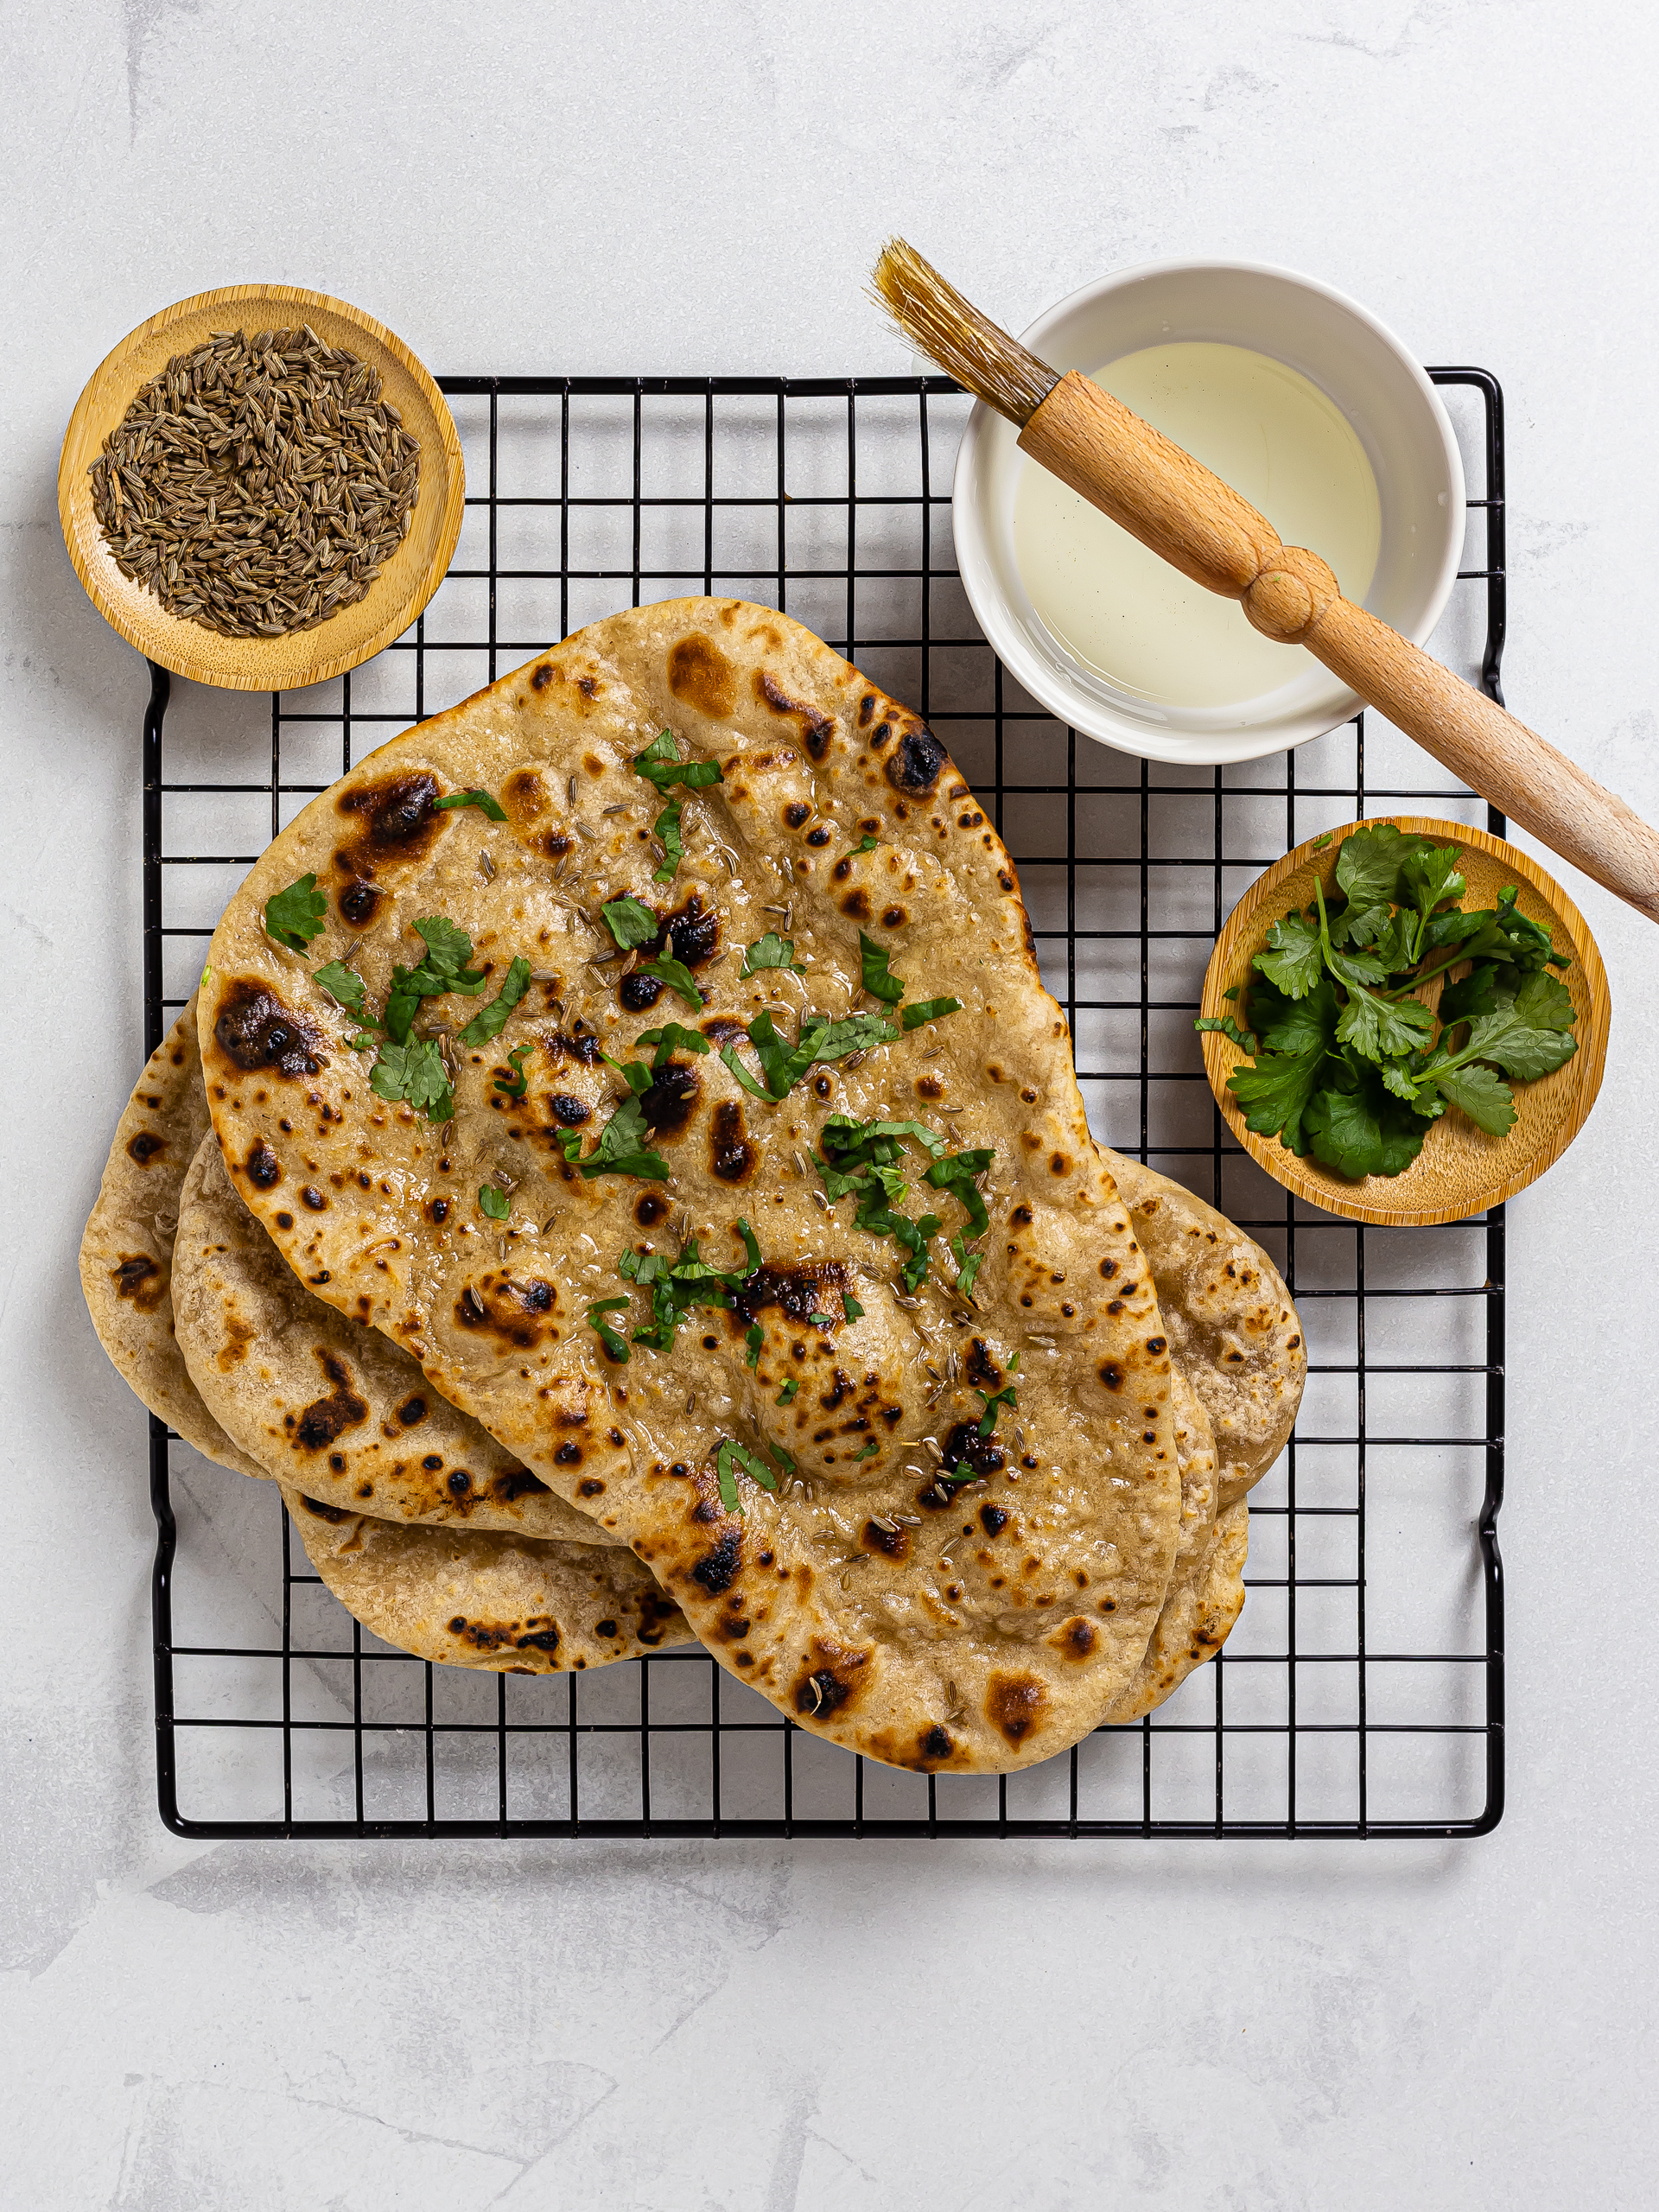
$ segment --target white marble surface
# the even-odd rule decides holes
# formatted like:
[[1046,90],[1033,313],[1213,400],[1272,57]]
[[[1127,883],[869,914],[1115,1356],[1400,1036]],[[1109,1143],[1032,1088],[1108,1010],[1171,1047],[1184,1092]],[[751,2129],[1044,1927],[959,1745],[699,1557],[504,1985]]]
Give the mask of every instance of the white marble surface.
[[2,2195],[48,2208],[607,2208],[690,2212],[1141,2205],[1217,2210],[1650,2202],[1656,1665],[1649,1614],[1656,1049],[1644,1005],[1659,939],[1614,901],[1567,877],[1600,935],[1618,1010],[1603,1098],[1571,1157],[1513,1207],[1510,1493],[1510,1811],[1492,1839],[1467,1846],[188,1846],[155,1817],[147,1654],[149,1528],[133,1406],[86,1324],[72,1255],[137,1046],[137,666],[75,585],[54,520],[56,442],[81,381],[123,331],[170,299],[252,275],[318,286],[371,307],[440,369],[827,371],[906,365],[860,296],[873,244],[901,227],[1014,325],[1099,270],[1162,253],[1217,251],[1300,265],[1370,303],[1427,359],[1491,365],[1511,401],[1512,703],[1653,817],[1659,810],[1649,604],[1655,514],[1653,20],[1606,0],[1298,0],[1118,4],[476,5],[14,0],[0,16],[0,159],[6,245],[0,360],[3,918],[10,1022],[3,1435],[9,1501],[0,1891]]

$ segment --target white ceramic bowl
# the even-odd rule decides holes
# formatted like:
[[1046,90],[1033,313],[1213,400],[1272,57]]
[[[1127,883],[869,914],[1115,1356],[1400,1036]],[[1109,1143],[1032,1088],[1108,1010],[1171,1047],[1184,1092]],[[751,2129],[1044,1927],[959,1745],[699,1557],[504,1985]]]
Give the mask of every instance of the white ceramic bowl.
[[[1324,391],[1355,428],[1376,478],[1382,541],[1365,606],[1416,644],[1427,641],[1455,582],[1465,525],[1464,473],[1452,428],[1432,382],[1390,332],[1362,308],[1325,285],[1286,270],[1250,263],[1179,260],[1125,270],[1074,293],[1022,334],[1022,343],[1058,370],[1094,370],[1131,352],[1173,340],[1215,340],[1249,347],[1292,365]],[[1249,760],[1309,741],[1351,716],[1361,702],[1300,648],[1286,648],[1287,678],[1277,690],[1233,707],[1172,707],[1131,696],[1072,658],[1042,624],[1026,590],[1014,549],[1014,498],[1020,470],[1037,466],[1019,451],[1014,427],[982,404],[974,407],[959,451],[952,493],[955,543],[964,588],[984,633],[1016,681],[1065,723],[1120,750],[1160,761],[1212,764]]]

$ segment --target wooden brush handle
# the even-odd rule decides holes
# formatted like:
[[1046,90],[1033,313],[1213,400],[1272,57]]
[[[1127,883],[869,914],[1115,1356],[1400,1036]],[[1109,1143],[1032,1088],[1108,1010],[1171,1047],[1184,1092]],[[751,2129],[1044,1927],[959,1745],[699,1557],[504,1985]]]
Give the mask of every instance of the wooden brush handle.
[[1018,442],[1023,450],[1194,582],[1241,601],[1254,627],[1279,642],[1303,645],[1345,684],[1477,791],[1575,866],[1647,916],[1659,922],[1659,834],[1567,756],[1378,619],[1342,597],[1334,573],[1316,554],[1283,546],[1272,525],[1224,482],[1096,385],[1075,371],[1065,376],[1033,416]]

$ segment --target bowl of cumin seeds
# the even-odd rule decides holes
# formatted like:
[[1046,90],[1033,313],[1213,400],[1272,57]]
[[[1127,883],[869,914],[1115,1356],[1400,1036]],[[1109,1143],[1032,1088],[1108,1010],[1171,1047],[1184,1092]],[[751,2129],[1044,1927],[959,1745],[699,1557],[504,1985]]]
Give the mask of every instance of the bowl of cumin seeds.
[[62,444],[58,483],[60,515],[72,564],[99,612],[137,650],[175,673],[226,688],[279,690],[319,683],[359,665],[410,626],[442,581],[458,539],[465,497],[461,443],[448,405],[423,365],[391,331],[345,302],[296,287],[241,285],[206,293],[164,309],[127,336],[100,365],[79,398]]

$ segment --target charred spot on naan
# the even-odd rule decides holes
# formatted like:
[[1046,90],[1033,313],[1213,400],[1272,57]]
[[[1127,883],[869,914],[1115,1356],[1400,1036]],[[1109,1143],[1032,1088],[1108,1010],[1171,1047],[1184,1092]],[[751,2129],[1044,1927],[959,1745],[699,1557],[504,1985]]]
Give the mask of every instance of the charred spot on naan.
[[138,1253],[120,1255],[116,1267],[110,1272],[118,1298],[130,1301],[140,1313],[151,1313],[157,1307],[168,1289],[169,1274],[164,1263],[149,1254]]
[[309,1403],[298,1415],[288,1414],[285,1425],[292,1427],[294,1445],[303,1452],[315,1453],[329,1449],[346,1429],[361,1424],[366,1418],[369,1407],[353,1386],[353,1378],[344,1363],[328,1348],[319,1346],[316,1353],[326,1379],[333,1385],[329,1394]]
[[219,1052],[242,1073],[268,1071],[295,1079],[316,1074],[323,1064],[323,1039],[308,1023],[276,996],[263,984],[252,979],[235,978],[223,987],[212,1033]]
[[669,688],[676,698],[711,718],[722,719],[731,716],[736,701],[736,671],[730,661],[713,641],[698,632],[678,639],[669,649],[666,664]]
[[557,1293],[552,1285],[539,1278],[519,1280],[492,1272],[464,1287],[454,1305],[454,1321],[466,1330],[492,1333],[523,1350],[531,1348],[550,1333],[556,1338],[559,1332],[546,1319],[557,1307]]
[[[709,1162],[711,1173],[718,1180],[728,1184],[740,1184],[750,1177],[758,1157],[754,1146],[748,1141],[742,1104],[737,1101],[722,1101],[715,1107],[711,1130]],[[636,1207],[636,1217],[639,1217],[640,1208]]]
[[824,1637],[814,1637],[792,1687],[792,1701],[798,1714],[819,1724],[855,1703],[869,1678],[865,1672],[874,1655],[874,1647],[847,1647]]
[[337,813],[345,817],[349,830],[333,854],[332,866],[338,880],[334,899],[343,919],[359,929],[372,919],[382,895],[375,880],[386,869],[410,866],[425,859],[435,838],[450,826],[448,816],[436,810],[440,791],[436,777],[429,771],[405,771],[347,786],[334,802]]
[[797,721],[803,746],[813,761],[821,764],[825,759],[836,728],[834,717],[810,704],[792,699],[767,670],[757,670],[754,677],[754,694],[774,715]]
[[503,780],[499,795],[514,835],[530,853],[557,862],[572,849],[574,837],[563,818],[555,813],[555,801],[542,770],[527,766],[513,770]]

